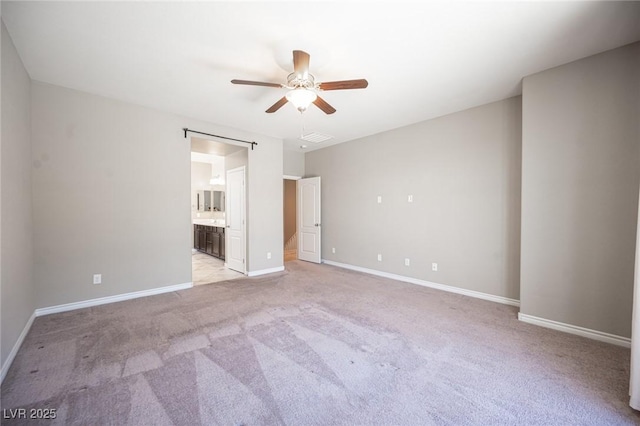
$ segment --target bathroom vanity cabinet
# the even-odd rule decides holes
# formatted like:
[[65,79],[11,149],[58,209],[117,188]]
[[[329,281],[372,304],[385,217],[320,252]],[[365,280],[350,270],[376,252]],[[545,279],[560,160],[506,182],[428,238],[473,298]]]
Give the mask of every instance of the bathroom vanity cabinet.
[[194,248],[200,251],[223,260],[225,259],[225,228],[223,227],[204,225],[194,224]]

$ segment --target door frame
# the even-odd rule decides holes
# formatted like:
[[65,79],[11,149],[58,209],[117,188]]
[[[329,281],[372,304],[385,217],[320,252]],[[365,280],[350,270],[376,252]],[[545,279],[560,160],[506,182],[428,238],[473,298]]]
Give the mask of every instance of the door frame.
[[[295,191],[296,195],[295,211],[296,225],[296,231],[295,231],[298,235],[299,231],[297,222],[298,220],[298,200],[297,202],[298,193],[297,182],[296,185]],[[298,180],[302,179],[302,176],[287,175],[283,175],[283,181],[286,180],[298,181]],[[298,249],[296,249],[296,259],[298,259]],[[283,245],[283,253],[284,251],[284,245],[287,243],[284,240]],[[299,239],[299,234],[298,237]]]
[[[188,190],[190,195],[192,190],[191,174],[192,172],[191,161],[192,163],[191,154],[193,152],[201,152],[199,151],[193,151],[193,138],[201,139],[221,144],[237,146],[244,148],[248,151],[248,148],[243,144],[231,141],[226,141],[214,140],[209,138],[196,136],[189,134],[188,136],[188,153],[189,169]],[[247,238],[247,216],[248,196],[247,189],[248,183],[247,174],[248,166],[250,159],[248,154],[247,157],[247,166],[241,166],[245,168],[244,178],[245,176],[244,207],[244,214],[245,220],[243,241],[244,239],[244,255],[245,259],[244,268],[244,275],[248,275],[247,270],[247,254],[249,250],[249,242]],[[191,243],[189,249],[190,257],[189,264],[192,265],[192,255],[195,251],[193,237],[194,232],[191,205],[191,195],[189,197],[188,212],[189,224],[191,236]],[[193,282],[193,273],[192,266],[190,266],[191,281]],[[225,251],[226,249],[226,233],[225,231]],[[225,171],[225,178],[226,176],[226,169]],[[226,219],[226,212],[225,214],[225,221]],[[225,268],[226,266],[226,259],[225,261]]]

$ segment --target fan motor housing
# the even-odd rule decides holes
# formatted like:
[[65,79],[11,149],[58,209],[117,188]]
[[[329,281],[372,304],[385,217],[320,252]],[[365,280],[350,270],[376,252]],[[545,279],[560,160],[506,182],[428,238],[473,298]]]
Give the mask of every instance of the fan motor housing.
[[288,75],[287,80],[287,86],[292,89],[299,88],[313,89],[317,86],[315,84],[315,80],[314,75],[307,73],[304,77],[294,72]]

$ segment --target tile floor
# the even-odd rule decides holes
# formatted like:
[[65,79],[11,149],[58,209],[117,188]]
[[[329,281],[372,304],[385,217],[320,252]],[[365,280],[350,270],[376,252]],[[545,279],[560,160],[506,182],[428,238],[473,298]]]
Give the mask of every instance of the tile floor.
[[244,275],[240,273],[227,268],[224,265],[224,261],[209,255],[197,251],[192,253],[192,279],[194,286],[229,280],[235,278],[244,277]]

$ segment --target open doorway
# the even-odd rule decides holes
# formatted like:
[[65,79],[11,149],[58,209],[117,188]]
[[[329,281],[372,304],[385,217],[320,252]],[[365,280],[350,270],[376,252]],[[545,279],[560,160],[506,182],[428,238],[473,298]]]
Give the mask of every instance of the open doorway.
[[[227,179],[227,171],[248,165],[248,148],[232,144],[191,137],[191,191],[192,281],[195,286],[228,280],[244,276],[244,267],[238,272],[227,265],[228,249],[228,232],[230,223],[228,219],[228,196],[237,199],[236,194],[230,194]],[[241,239],[243,258],[239,260],[244,263],[244,253],[246,253],[246,238]],[[234,249],[239,243],[234,239]],[[247,202],[243,197],[243,206]],[[244,190],[240,196],[245,197]],[[240,226],[244,227],[244,219]]]
[[297,221],[297,199],[296,178],[285,178],[283,181],[283,227],[284,233],[283,237],[284,247],[284,262],[298,259],[298,244]]

